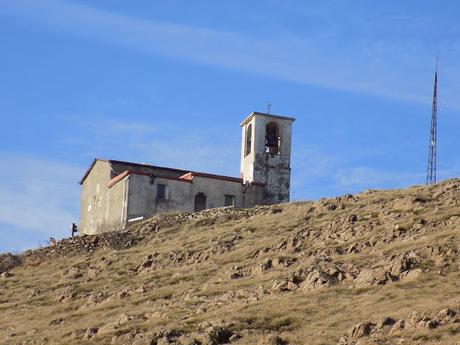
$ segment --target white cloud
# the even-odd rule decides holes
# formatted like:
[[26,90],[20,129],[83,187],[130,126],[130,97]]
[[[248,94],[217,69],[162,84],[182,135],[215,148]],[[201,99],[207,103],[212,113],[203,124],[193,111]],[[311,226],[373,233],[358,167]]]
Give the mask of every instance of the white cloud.
[[418,183],[422,183],[424,177],[423,173],[406,172],[396,171],[382,170],[365,166],[357,166],[359,167],[338,168],[334,174],[335,183],[343,189],[361,190],[365,189],[384,188],[393,188],[404,187]]
[[313,146],[303,146],[295,149],[293,155],[294,168],[296,172],[296,177],[307,178],[313,178],[323,176],[331,172],[331,170],[338,166],[342,159],[338,156],[324,152]]
[[82,121],[83,116],[68,115],[69,123],[79,135],[70,137],[66,136],[60,140],[63,144],[78,148],[79,153],[84,153],[85,158],[92,157],[133,161],[156,165],[163,166],[235,176],[239,176],[240,137],[240,130],[236,126],[233,131],[222,133],[222,127],[214,127],[208,123],[205,129],[199,124],[189,123],[186,128],[159,117],[154,117],[155,125],[135,120],[125,120],[121,119],[106,121],[96,116],[88,125],[87,121]]
[[[408,170],[404,171],[385,168],[380,169],[361,163],[367,157],[378,154],[369,149],[363,148],[349,150],[345,153],[341,152],[336,155],[311,146],[301,148],[296,150],[293,159],[292,187],[293,199],[297,200],[308,198],[316,199],[322,197],[333,197],[340,194],[357,192],[368,189],[377,189],[403,188],[412,185],[425,183],[425,171]],[[458,165],[451,169],[438,171],[439,180],[458,176],[459,170]]]
[[211,142],[191,136],[184,136],[180,138],[172,138],[167,141],[160,141],[150,140],[142,142],[135,142],[131,143],[132,151],[138,151],[149,163],[162,166],[168,166],[187,170],[198,171],[228,175],[238,177],[239,175],[239,160],[240,150],[239,145],[233,146],[228,146],[228,141]]
[[8,153],[0,153],[0,158],[3,166],[8,168],[0,170],[0,224],[2,224],[2,232],[8,232],[8,226],[33,232],[36,238],[37,234],[46,240],[49,236],[60,237],[68,236],[70,223],[78,221],[79,190],[78,180],[83,168],[38,158],[18,156]]
[[[316,4],[314,13],[322,13],[323,29],[300,36],[286,30],[270,36],[253,36],[156,21],[152,21],[116,14],[91,7],[55,0],[30,1],[26,0],[0,1],[0,12],[43,25],[51,29],[91,38],[152,54],[259,74],[295,82],[310,84],[328,88],[366,93],[399,100],[429,103],[433,62],[433,47],[426,43],[425,37],[417,33],[417,28],[422,29],[429,18],[395,14],[380,18],[378,13],[349,17],[354,11],[341,12],[340,2],[328,2],[323,6]],[[456,81],[460,76],[460,71],[456,62],[460,54],[460,42],[449,39],[436,42],[446,57],[441,67],[446,71],[441,80],[446,87],[443,96],[444,106],[460,108],[460,103],[456,95],[459,88]],[[390,38],[382,38],[381,30],[386,30]],[[341,20],[339,26],[337,22],[339,15]],[[347,30],[353,32],[349,36]],[[452,29],[451,34],[457,32]]]
[[[353,166],[351,167],[339,167],[334,171],[333,178],[338,188],[344,190],[361,191],[359,190],[380,188],[384,189],[389,188],[404,188],[411,185],[424,185],[426,180],[426,175],[425,171],[403,171],[383,169],[379,169],[367,166]],[[460,166],[459,162],[453,161],[449,169],[438,169],[437,174],[437,178],[438,182],[446,179],[458,177],[460,174]]]

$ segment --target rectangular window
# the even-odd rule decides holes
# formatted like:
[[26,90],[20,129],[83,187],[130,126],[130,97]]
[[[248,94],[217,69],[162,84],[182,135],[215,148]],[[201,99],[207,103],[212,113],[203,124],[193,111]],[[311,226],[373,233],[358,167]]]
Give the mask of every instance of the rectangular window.
[[224,198],[225,196],[224,206],[235,206],[236,202],[235,204],[235,198],[236,200],[235,196],[231,195],[225,195]]
[[162,200],[166,199],[166,190],[167,186],[163,184],[158,184],[157,187],[157,200]]

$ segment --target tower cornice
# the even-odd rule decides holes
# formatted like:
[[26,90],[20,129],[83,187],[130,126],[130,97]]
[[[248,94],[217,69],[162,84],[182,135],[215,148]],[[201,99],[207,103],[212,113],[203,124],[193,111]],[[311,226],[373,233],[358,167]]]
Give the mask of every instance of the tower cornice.
[[288,120],[294,122],[295,120],[295,118],[286,116],[270,114],[261,112],[252,112],[240,125],[241,127],[245,126],[248,122],[250,122],[253,117],[258,115],[270,118],[281,120]]

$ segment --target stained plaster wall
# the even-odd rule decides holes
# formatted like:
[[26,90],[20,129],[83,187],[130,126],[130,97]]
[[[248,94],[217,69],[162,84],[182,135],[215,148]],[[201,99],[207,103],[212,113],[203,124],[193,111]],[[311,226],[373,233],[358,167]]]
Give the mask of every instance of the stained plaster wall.
[[80,233],[85,234],[93,234],[100,231],[103,228],[107,228],[107,221],[109,213],[109,203],[107,183],[110,181],[110,167],[108,162],[104,161],[96,161],[89,174],[82,184],[80,204]]
[[107,230],[118,230],[126,228],[127,215],[126,210],[127,210],[126,206],[128,202],[129,183],[131,176],[128,176],[109,188],[108,191],[108,209],[109,207],[108,217],[106,221],[106,226]]
[[[150,176],[132,174],[130,177],[129,188],[128,215],[128,219],[133,219],[139,217],[147,217],[156,214],[171,211],[192,211],[194,198],[192,184],[188,182],[179,181],[156,177],[152,185]],[[157,196],[158,184],[162,184],[167,186],[166,195],[166,199],[158,200]]]
[[[225,207],[225,195],[235,196],[235,207],[250,207],[262,203],[263,187],[254,185],[245,188],[241,183],[205,177],[194,176],[193,180],[189,181],[163,177],[153,177],[143,174],[131,173],[113,185],[109,189],[107,186],[113,174],[113,170],[108,162],[98,160],[82,184],[80,225],[80,234],[91,234],[124,229],[130,219],[141,217],[146,218],[153,215],[166,212],[177,211],[194,212],[195,194],[202,193],[206,195],[206,208]],[[158,184],[166,185],[166,199],[157,199]]]
[[[129,184],[128,219],[134,219],[140,217],[147,217],[164,212],[179,211],[189,212],[194,211],[194,205],[195,195],[199,193],[204,193],[207,199],[206,208],[225,207],[225,195],[231,195],[235,196],[236,207],[251,207],[262,202],[263,188],[259,186],[250,186],[243,194],[244,186],[240,183],[197,176],[190,182],[156,177],[152,182],[149,176],[132,174],[130,177]],[[157,196],[158,184],[166,185],[166,199],[158,200]]]

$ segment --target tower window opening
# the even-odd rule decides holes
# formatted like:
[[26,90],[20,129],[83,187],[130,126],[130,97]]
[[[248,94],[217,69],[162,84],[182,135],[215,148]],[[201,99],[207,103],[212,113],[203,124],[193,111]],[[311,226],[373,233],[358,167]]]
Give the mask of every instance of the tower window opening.
[[266,126],[265,147],[265,152],[270,153],[268,154],[276,155],[280,153],[279,148],[280,150],[280,141],[279,128],[277,124],[273,122],[269,122]]
[[247,126],[246,133],[246,139],[245,156],[249,155],[251,153],[252,139],[252,124],[250,124]]

